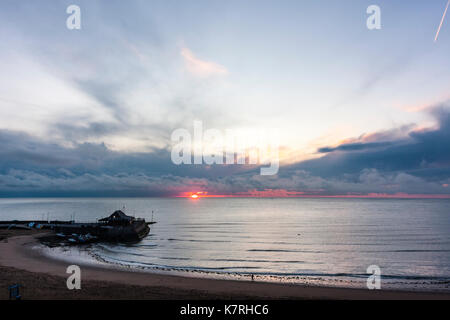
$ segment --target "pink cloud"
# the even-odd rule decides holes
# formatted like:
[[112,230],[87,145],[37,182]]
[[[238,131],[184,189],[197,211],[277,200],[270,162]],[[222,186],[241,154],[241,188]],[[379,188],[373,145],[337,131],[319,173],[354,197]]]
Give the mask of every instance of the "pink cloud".
[[181,51],[181,55],[184,59],[185,65],[187,70],[191,73],[197,76],[206,77],[214,75],[224,75],[228,74],[228,70],[223,66],[213,62],[207,61],[202,60],[196,57],[190,49],[184,47]]

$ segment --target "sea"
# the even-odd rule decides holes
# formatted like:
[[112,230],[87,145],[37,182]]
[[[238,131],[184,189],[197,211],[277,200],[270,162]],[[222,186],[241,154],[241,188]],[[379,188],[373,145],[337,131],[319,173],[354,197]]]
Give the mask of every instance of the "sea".
[[242,280],[267,281],[310,285],[365,288],[379,279],[381,289],[432,291],[450,291],[450,199],[360,199],[338,198],[84,198],[9,198],[0,200],[0,220],[20,219],[33,220],[60,219],[93,222],[120,209],[129,215],[155,221],[147,238],[136,244],[94,244],[77,247],[46,249],[51,255],[75,261],[90,259],[92,263],[105,264],[148,272],[181,274],[192,277],[207,277]]

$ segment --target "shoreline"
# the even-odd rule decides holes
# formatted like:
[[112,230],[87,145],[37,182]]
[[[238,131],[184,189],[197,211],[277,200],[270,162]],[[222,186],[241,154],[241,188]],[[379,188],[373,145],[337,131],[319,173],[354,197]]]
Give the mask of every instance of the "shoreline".
[[[40,234],[14,236],[0,241],[0,282],[2,287],[17,283],[23,284],[23,299],[161,299],[166,300],[227,299],[264,299],[268,300],[289,299],[342,299],[347,300],[388,299],[450,299],[450,294],[435,292],[376,290],[330,287],[325,287],[240,280],[228,280],[191,277],[144,272],[109,266],[99,266],[80,264],[81,270],[81,290],[68,290],[66,286],[66,269],[70,263],[46,256],[30,247],[38,243],[38,238]],[[8,299],[4,294],[0,299]]]
[[[287,284],[306,287],[315,287],[366,290],[366,283],[367,277],[355,279],[349,277],[345,279],[338,279],[325,275],[295,275],[273,274],[245,273],[247,274],[221,272],[196,269],[157,266],[153,267],[121,263],[116,261],[109,261],[97,254],[89,250],[76,249],[80,256],[84,253],[84,258],[75,258],[74,254],[66,258],[61,257],[62,252],[54,253],[45,253],[45,255],[53,259],[76,264],[75,260],[80,262],[102,267],[128,271],[133,272],[140,272],[153,274],[170,275],[200,279],[210,279],[214,280],[254,282],[278,284],[282,285]],[[432,293],[449,294],[448,285],[439,287],[438,285],[440,280],[436,280],[435,287],[431,287],[432,283],[426,283],[416,279],[410,282],[403,282],[399,284],[398,279],[383,279],[382,289],[386,291],[405,292]],[[254,280],[251,280],[253,275]],[[54,249],[53,247],[49,252]]]

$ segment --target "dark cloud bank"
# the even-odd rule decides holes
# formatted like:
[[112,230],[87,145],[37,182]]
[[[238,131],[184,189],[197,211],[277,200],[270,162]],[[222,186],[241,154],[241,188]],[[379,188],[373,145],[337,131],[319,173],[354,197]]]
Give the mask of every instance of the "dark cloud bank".
[[317,151],[324,155],[316,159],[281,167],[278,176],[259,176],[259,170],[245,166],[214,166],[210,167],[189,165],[175,166],[170,159],[170,150],[157,149],[144,153],[121,153],[110,150],[103,144],[76,144],[70,148],[41,141],[23,133],[0,130],[0,196],[6,197],[13,196],[174,196],[186,191],[205,190],[211,193],[222,194],[245,192],[249,190],[282,189],[317,195],[364,194],[373,193],[450,194],[450,109],[442,107],[434,109],[433,114],[440,124],[437,128],[422,130],[410,130],[408,134],[401,136],[388,132],[372,134],[369,142],[364,137],[353,142],[332,147],[322,147]]

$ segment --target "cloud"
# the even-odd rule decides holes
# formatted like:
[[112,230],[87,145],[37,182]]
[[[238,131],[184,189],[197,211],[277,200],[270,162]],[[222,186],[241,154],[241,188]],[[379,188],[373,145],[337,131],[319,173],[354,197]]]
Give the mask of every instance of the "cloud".
[[337,147],[323,147],[318,149],[319,154],[320,153],[327,153],[335,151],[353,151],[371,149],[376,148],[380,148],[389,146],[393,144],[393,142],[374,142],[372,143],[358,143],[342,144]]
[[[284,169],[293,170],[304,170],[318,176],[330,178],[341,176],[358,174],[366,169],[374,169],[382,173],[398,173],[403,172],[410,175],[431,179],[445,179],[450,177],[450,132],[450,114],[448,101],[435,108],[432,112],[438,123],[438,128],[418,129],[411,129],[406,136],[398,136],[395,132],[391,137],[386,133],[368,135],[369,139],[364,138],[354,139],[355,142],[342,144],[334,147],[321,147],[318,151],[327,155],[319,158],[298,163]],[[385,141],[376,141],[380,139]]]
[[429,181],[426,179],[402,172],[396,172],[392,173],[382,172],[375,169],[364,169],[354,174],[345,174],[341,176],[330,177],[314,175],[309,172],[304,170],[286,171],[279,177],[275,179],[266,179],[263,177],[253,177],[261,183],[256,188],[260,190],[267,189],[285,189],[298,192],[303,192],[304,195],[324,196],[341,195],[365,195],[373,193],[384,194],[396,194],[400,193],[415,194],[450,194],[442,184],[450,180],[450,178],[442,178],[435,181]]
[[228,74],[228,70],[223,66],[216,63],[202,60],[196,57],[190,49],[184,47],[181,51],[181,55],[184,59],[186,69],[191,73],[197,76],[206,77],[216,75],[224,75]]
[[197,188],[204,189],[208,184],[205,179],[200,179],[180,177],[169,175],[155,177],[142,174],[95,174],[85,173],[80,175],[76,175],[69,171],[58,171],[59,175],[54,176],[47,174],[21,170],[11,170],[6,174],[0,174],[0,180],[1,186],[0,191],[3,196],[123,196],[175,196],[185,191],[187,185],[193,188]]
[[174,165],[171,160],[171,151],[165,148],[153,148],[147,152],[123,152],[111,150],[103,143],[75,143],[70,146],[64,146],[42,140],[25,133],[0,129],[0,196],[23,195],[88,195],[92,190],[92,195],[119,195],[118,190],[129,196],[173,195],[194,188],[204,188],[217,186],[215,190],[224,190],[227,177],[250,170],[248,166],[230,166]]
[[[450,194],[450,130],[450,114],[446,103],[432,111],[438,123],[438,127],[419,130],[415,127],[403,128],[363,135],[337,146],[319,148],[324,155],[320,158],[301,162],[280,168],[277,176],[261,176],[257,167],[229,165],[206,166],[202,165],[174,165],[171,161],[169,148],[153,148],[146,152],[123,152],[111,150],[104,143],[75,143],[65,146],[47,142],[22,132],[0,129],[0,196],[173,196],[193,191],[204,191],[210,194],[263,195],[312,195],[317,196],[382,194]],[[106,129],[94,125],[85,133]]]

